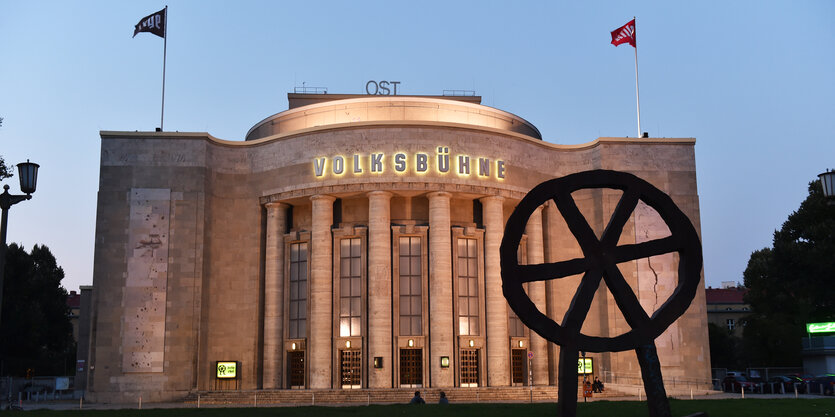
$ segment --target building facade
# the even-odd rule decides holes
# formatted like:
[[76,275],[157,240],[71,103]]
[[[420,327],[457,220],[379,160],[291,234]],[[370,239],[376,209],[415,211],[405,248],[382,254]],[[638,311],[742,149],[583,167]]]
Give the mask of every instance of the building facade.
[[736,286],[734,282],[726,286],[724,282],[722,288],[708,288],[705,290],[708,322],[727,330],[729,334],[741,338],[743,334],[746,316],[751,314],[750,307],[744,300],[744,296],[749,290],[745,288]]
[[[537,128],[518,116],[479,104],[480,97],[289,95],[290,109],[256,123],[243,141],[219,140],[206,133],[103,131],[98,202],[88,396],[104,400],[127,400],[141,394],[148,400],[174,399],[196,390],[253,389],[344,389],[371,388],[505,386],[528,384],[529,367],[533,385],[557,384],[558,348],[529,331],[510,310],[501,292],[499,249],[505,222],[522,196],[540,182],[572,173],[599,168],[633,172],[669,194],[700,230],[693,139],[601,138],[580,146],[544,143]],[[687,312],[656,341],[665,377],[710,382],[704,291],[700,291]],[[518,254],[523,262],[540,263],[582,257],[582,252],[553,203],[543,205],[530,219]],[[677,254],[670,253],[618,265],[649,314],[659,308],[676,287]],[[601,284],[584,325],[586,335],[610,337],[630,330],[606,286]],[[560,321],[580,280],[576,277],[528,284],[528,294],[541,311]],[[581,190],[571,195],[599,237],[620,198],[619,190]],[[640,203],[621,235],[621,244],[638,243],[670,234],[657,212]],[[594,374],[640,375],[634,352],[591,354]]]

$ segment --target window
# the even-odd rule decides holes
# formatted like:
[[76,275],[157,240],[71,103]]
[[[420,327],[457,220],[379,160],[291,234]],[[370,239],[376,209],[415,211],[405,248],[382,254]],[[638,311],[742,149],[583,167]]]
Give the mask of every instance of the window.
[[347,238],[340,240],[340,294],[339,337],[361,336],[361,238]]
[[289,338],[304,338],[306,334],[307,289],[307,272],[308,246],[307,242],[290,244],[289,299]]
[[399,240],[399,290],[400,336],[417,336],[422,335],[421,319],[422,315],[422,286],[421,279],[422,275],[421,262],[421,237],[401,236]]
[[727,324],[728,330],[734,330],[735,326],[735,320],[733,319],[727,319]]
[[459,238],[457,242],[458,246],[458,297],[459,335],[479,335],[479,320],[478,313],[479,309],[478,288],[477,245],[477,240],[471,239]]
[[509,312],[509,337],[524,337],[524,330],[525,326],[512,309],[508,306],[507,308]]

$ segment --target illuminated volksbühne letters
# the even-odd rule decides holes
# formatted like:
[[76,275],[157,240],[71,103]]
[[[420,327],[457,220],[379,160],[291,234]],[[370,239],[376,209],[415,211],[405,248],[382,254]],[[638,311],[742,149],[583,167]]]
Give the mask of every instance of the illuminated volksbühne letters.
[[[461,177],[469,177],[483,179],[489,178],[503,180],[506,176],[506,166],[504,161],[486,157],[479,157],[462,154],[451,156],[449,147],[439,146],[434,156],[424,152],[415,152],[410,154],[405,152],[397,152],[390,154],[379,152],[374,152],[366,154],[353,154],[349,156],[337,155],[328,157],[322,156],[313,159],[313,169],[315,177],[323,179],[329,176],[339,176],[349,173],[355,176],[370,174],[381,174],[391,169],[395,174],[403,174],[410,172],[417,174],[424,174],[430,172],[445,174],[452,172]],[[346,166],[350,161],[351,167]]]

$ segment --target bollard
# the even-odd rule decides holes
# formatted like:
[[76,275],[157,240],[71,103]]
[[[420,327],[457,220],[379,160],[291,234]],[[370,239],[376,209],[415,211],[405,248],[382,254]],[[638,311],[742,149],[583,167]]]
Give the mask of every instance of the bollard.
[[142,398],[143,397],[139,396],[139,400],[138,407],[141,411],[142,408]]
[[794,384],[794,390],[796,400],[798,397],[797,383]]
[[315,393],[316,392],[312,393],[312,405],[316,406],[315,405]]
[[200,406],[200,402],[201,398],[200,399],[200,394],[198,394],[197,401],[197,407],[199,410]]
[[254,396],[254,407],[257,408],[257,393],[255,393]]
[[80,397],[79,400],[79,410],[82,410],[83,408],[83,397]]
[[742,399],[746,398],[745,397],[745,391],[744,386],[741,385],[740,387],[741,389]]
[[693,390],[691,386],[690,389],[690,399],[692,400],[694,399],[693,394]]
[[367,406],[370,406],[370,394],[367,394]]

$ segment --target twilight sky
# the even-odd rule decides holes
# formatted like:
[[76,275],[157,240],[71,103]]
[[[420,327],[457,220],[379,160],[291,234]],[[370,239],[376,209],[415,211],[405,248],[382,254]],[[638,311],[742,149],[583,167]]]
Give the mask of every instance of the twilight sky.
[[[538,127],[546,141],[561,144],[581,144],[603,136],[636,136],[634,53],[631,46],[612,47],[609,32],[637,16],[642,129],[654,137],[695,137],[706,285],[718,286],[721,281],[740,281],[751,252],[771,244],[772,234],[807,195],[807,184],[835,163],[835,1],[658,1],[542,2],[476,1],[366,2],[320,1],[288,2],[168,0],[169,16],[165,130],[204,131],[220,139],[241,140],[250,127],[265,117],[287,109],[286,93],[301,85],[327,87],[330,93],[363,93],[367,80],[395,80],[400,94],[441,94],[444,89],[475,90],[485,104],[519,115]],[[130,38],[139,19],[164,7],[165,2],[63,1],[0,0],[0,154],[11,164],[29,159],[41,165],[38,189],[32,199],[10,209],[8,242],[48,245],[66,272],[64,286],[71,290],[92,283],[95,224],[101,130],[153,130],[160,122],[163,39],[147,33]],[[5,181],[19,194],[17,177]]]

